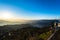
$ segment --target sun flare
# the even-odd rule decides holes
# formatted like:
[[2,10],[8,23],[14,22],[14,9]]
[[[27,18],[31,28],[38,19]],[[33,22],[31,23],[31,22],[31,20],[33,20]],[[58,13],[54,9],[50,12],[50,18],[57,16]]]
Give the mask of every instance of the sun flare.
[[13,17],[12,13],[7,11],[4,11],[0,13],[0,17],[3,19],[9,19]]

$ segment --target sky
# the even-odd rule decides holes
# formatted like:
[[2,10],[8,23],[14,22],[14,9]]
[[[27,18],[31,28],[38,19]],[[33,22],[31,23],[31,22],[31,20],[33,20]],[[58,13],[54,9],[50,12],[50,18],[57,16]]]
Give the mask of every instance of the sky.
[[[10,18],[14,18],[27,19],[31,20],[42,19],[60,19],[60,0],[0,0],[0,18],[6,19]],[[8,15],[8,16],[7,17],[7,15]]]

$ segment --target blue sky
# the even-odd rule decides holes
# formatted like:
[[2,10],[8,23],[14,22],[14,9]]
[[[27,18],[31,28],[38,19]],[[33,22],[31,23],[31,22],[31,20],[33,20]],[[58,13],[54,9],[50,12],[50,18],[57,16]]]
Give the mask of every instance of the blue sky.
[[0,10],[8,10],[14,13],[12,13],[12,14],[19,18],[28,19],[59,19],[60,17],[60,1],[58,0],[0,0]]

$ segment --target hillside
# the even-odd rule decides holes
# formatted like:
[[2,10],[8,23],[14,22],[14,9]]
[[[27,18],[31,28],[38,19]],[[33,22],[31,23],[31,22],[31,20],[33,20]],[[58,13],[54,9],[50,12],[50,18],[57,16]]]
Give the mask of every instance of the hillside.
[[52,40],[60,40],[60,28],[51,39]]
[[[44,28],[35,27],[29,24],[20,25],[20,26],[18,25],[19,26],[18,29],[15,28],[15,29],[13,29],[11,30],[11,28],[10,27],[7,27],[5,26],[6,28],[4,28],[4,27],[2,28],[3,30],[0,30],[0,40],[46,40],[49,37],[49,35],[51,35],[52,32],[52,30],[50,29],[50,27],[44,27]],[[13,27],[12,25],[11,27]],[[20,27],[20,28],[19,27]],[[21,28],[22,27],[22,28]],[[4,28],[4,29],[3,28]]]

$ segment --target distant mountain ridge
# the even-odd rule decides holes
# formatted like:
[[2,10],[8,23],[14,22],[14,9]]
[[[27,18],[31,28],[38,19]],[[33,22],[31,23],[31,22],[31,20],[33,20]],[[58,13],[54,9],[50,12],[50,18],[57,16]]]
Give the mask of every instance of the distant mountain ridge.
[[25,20],[23,21],[24,20],[20,21],[14,21],[16,20],[12,21],[0,20],[0,26],[3,25],[7,25],[11,24],[9,25],[15,24],[19,24],[27,22]]

